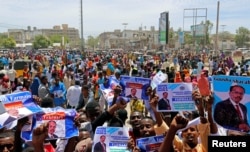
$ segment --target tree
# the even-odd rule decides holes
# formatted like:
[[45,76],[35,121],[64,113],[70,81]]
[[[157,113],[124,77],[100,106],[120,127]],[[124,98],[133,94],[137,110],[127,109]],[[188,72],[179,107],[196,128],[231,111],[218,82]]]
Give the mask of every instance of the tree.
[[244,47],[249,46],[248,43],[250,40],[249,36],[250,32],[247,28],[243,27],[238,27],[240,28],[236,30],[235,40],[236,44],[236,46],[240,48],[240,47]]
[[5,38],[2,43],[3,47],[5,48],[9,48],[10,49],[15,48],[16,45],[16,41],[12,38]]
[[69,43],[69,40],[68,36],[52,35],[50,36],[49,37],[49,38],[52,44],[53,43],[61,43],[62,45],[62,37],[64,37],[64,44]]
[[[207,20],[205,23],[205,34],[204,32],[205,36],[206,37],[202,36],[204,37],[199,37],[199,42],[198,43],[202,45],[205,44],[210,44],[211,42],[210,41],[210,37],[211,31],[213,27],[213,23],[211,21]],[[203,20],[200,24],[204,24]]]
[[0,34],[0,48],[4,46],[3,45],[4,40],[8,38],[8,36],[3,34]]
[[92,36],[88,36],[87,43],[88,46],[94,49],[98,44],[99,40],[99,37],[96,37],[96,38]]
[[42,35],[37,35],[39,36],[36,36],[34,41],[33,42],[33,46],[35,49],[42,48],[48,48],[49,44],[50,46],[51,44],[50,40]]

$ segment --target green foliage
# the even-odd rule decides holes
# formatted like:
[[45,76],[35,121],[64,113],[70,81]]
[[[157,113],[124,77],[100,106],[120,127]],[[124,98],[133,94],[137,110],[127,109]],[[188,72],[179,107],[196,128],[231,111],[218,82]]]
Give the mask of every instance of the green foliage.
[[88,46],[92,48],[94,48],[98,46],[99,38],[100,37],[96,37],[96,38],[92,36],[88,36],[87,43]]
[[51,45],[51,44],[50,40],[45,37],[42,35],[38,35],[37,37],[36,35],[34,42],[33,41],[33,46],[35,49],[44,48],[49,48],[47,47]]
[[12,38],[4,38],[2,41],[2,46],[5,48],[9,48],[10,49],[15,48],[16,44],[16,41]]
[[52,43],[61,43],[62,45],[62,37],[64,37],[64,44],[69,43],[69,39],[68,36],[55,35],[51,35],[49,38]]
[[187,44],[192,44],[193,42],[193,40],[192,35],[186,32],[184,34],[184,43]]
[[249,45],[250,38],[249,36],[250,32],[249,29],[248,29],[244,27],[239,27],[236,31],[236,32],[235,40],[237,47],[241,48],[242,47],[248,47]]

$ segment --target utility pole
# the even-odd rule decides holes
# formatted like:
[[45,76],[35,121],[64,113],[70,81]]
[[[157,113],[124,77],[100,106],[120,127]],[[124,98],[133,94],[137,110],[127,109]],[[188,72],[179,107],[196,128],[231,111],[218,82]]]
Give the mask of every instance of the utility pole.
[[222,44],[222,52],[224,48],[223,49],[223,45],[224,33],[224,29],[226,25],[221,25],[222,29],[222,34],[221,32],[222,36],[221,42]]
[[218,1],[217,4],[217,14],[216,27],[216,36],[215,47],[215,51],[217,54],[219,49],[218,48],[218,35],[219,21],[219,13],[220,5],[220,1]]
[[83,30],[83,13],[82,0],[80,0],[81,10],[80,14],[81,12],[81,51],[84,52],[84,43]]
[[125,48],[126,42],[126,26],[129,24],[127,23],[122,23],[122,24],[124,27],[124,52],[126,48],[126,46]]

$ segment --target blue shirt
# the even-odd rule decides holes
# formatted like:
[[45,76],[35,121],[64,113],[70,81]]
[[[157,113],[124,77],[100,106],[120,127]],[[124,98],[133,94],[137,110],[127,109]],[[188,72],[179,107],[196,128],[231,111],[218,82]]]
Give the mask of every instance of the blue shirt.
[[51,86],[49,90],[52,95],[53,93],[54,97],[54,102],[55,106],[62,106],[63,102],[64,104],[66,100],[66,89],[64,84],[60,82],[59,82],[58,86],[54,85]]

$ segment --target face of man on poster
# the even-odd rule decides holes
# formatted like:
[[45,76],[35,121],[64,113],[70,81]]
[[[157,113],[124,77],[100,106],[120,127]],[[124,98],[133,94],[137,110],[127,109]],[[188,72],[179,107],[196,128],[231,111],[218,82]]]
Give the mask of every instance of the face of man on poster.
[[49,123],[48,132],[51,136],[52,135],[55,133],[56,127],[56,122],[55,121],[50,121]]
[[233,87],[232,90],[231,89],[229,93],[230,99],[234,102],[236,103],[234,104],[239,104],[242,100],[244,96],[245,90],[241,87],[235,86],[237,87]]

